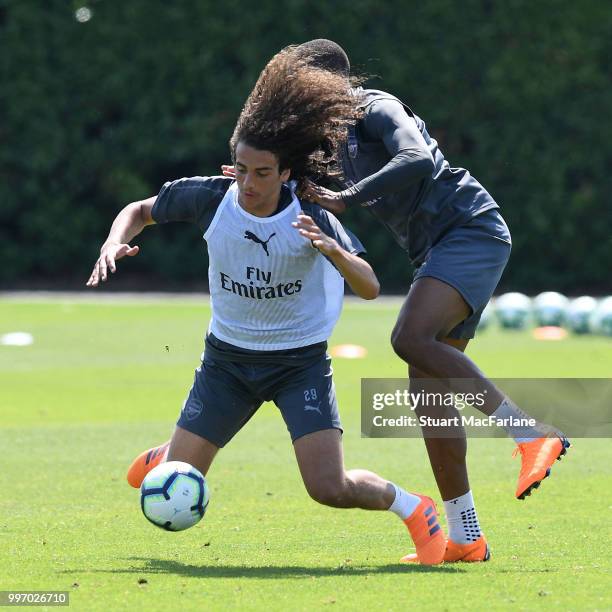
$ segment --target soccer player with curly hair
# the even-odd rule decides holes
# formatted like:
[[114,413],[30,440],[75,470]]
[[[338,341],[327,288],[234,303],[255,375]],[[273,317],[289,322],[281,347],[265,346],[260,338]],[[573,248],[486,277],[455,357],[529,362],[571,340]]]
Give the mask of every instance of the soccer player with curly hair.
[[170,442],[143,452],[128,470],[128,483],[137,488],[151,468],[167,459],[189,462],[206,475],[217,453],[249,420],[264,401],[274,401],[286,422],[305,487],[314,500],[333,507],[391,511],[401,518],[407,526],[422,561],[429,564],[441,563],[445,545],[432,499],[407,491],[369,471],[344,469],[340,424],[327,341],[340,314],[345,280],[361,298],[372,299],[378,295],[379,284],[369,264],[358,255],[365,251],[358,240],[344,229],[333,215],[316,205],[299,200],[289,181],[303,182],[306,176],[326,176],[334,163],[342,137],[361,114],[339,76],[297,61],[291,48],[278,54],[261,74],[240,115],[230,145],[236,173],[235,180],[221,176],[188,178],[166,183],[157,196],[127,205],[117,216],[87,284],[95,287],[116,270],[116,260],[139,253],[129,242],[149,224],[181,221],[196,224],[207,242],[212,316],[205,342],[205,351]]

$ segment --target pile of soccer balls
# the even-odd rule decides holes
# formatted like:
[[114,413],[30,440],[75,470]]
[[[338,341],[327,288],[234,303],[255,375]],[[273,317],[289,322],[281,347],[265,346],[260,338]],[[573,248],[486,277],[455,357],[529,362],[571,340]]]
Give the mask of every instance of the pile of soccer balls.
[[210,499],[208,487],[204,476],[194,467],[187,463],[176,461],[171,461],[159,464],[148,473],[141,485],[141,506],[143,513],[148,520],[156,526],[169,531],[180,531],[193,526],[203,518]]
[[612,336],[612,295],[599,301],[589,296],[583,296],[570,300],[559,293],[553,292],[544,292],[532,299],[523,294],[514,292],[504,294],[493,300],[486,307],[480,322],[479,329],[486,328],[496,318],[503,329],[523,329],[529,325],[565,327],[577,334],[583,334],[592,333]]

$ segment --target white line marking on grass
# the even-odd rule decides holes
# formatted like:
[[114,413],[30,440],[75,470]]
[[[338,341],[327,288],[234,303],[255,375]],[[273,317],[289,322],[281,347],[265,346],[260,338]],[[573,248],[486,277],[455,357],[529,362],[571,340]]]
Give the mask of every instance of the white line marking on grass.
[[12,332],[5,334],[0,337],[0,344],[8,346],[27,346],[33,344],[34,340],[31,334],[27,332]]

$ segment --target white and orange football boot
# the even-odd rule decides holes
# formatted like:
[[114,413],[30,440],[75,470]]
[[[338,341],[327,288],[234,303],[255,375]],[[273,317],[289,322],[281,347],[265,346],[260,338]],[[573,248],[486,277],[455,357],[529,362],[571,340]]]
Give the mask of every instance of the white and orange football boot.
[[[483,533],[475,542],[467,544],[458,544],[449,539],[446,543],[446,547],[443,559],[444,563],[467,562],[484,562],[490,559],[490,551],[486,540]],[[418,553],[413,553],[405,556],[401,560],[402,563],[420,563]]]
[[170,441],[161,445],[144,451],[133,461],[128,470],[126,478],[130,486],[135,488],[139,488],[146,475],[155,467],[161,463],[167,457]]
[[521,469],[515,494],[516,498],[522,500],[540,486],[542,480],[548,477],[555,460],[560,460],[570,446],[570,442],[566,438],[553,433],[552,435],[535,439],[529,442],[518,443],[513,455],[521,454]]
[[443,562],[446,545],[446,539],[438,521],[438,513],[435,504],[432,499],[426,496],[415,494],[421,498],[421,502],[408,518],[404,520],[414,543],[419,563],[426,565],[435,565]]

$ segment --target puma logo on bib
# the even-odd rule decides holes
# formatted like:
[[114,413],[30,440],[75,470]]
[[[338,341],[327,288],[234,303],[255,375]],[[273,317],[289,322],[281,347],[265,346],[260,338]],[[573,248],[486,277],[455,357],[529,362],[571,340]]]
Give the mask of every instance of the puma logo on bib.
[[269,256],[268,246],[267,245],[271,238],[277,234],[273,232],[266,241],[261,239],[251,231],[245,230],[244,238],[252,241],[256,243],[261,245],[267,256]]

